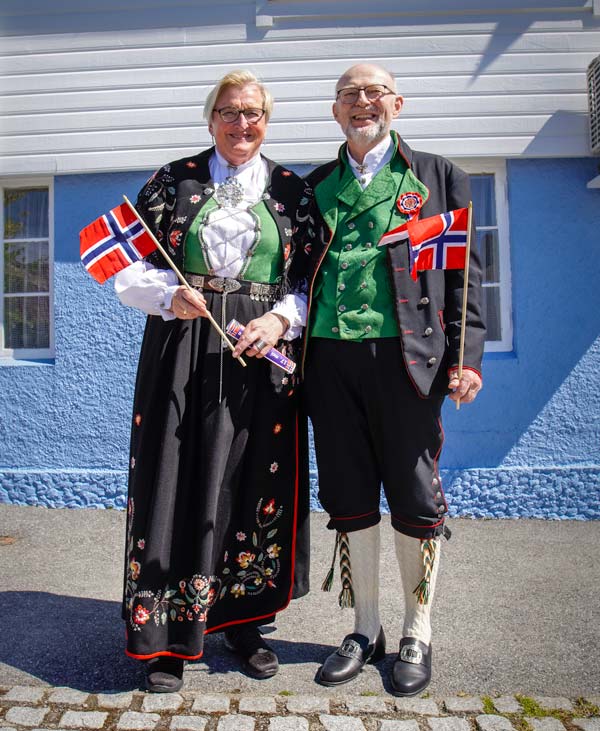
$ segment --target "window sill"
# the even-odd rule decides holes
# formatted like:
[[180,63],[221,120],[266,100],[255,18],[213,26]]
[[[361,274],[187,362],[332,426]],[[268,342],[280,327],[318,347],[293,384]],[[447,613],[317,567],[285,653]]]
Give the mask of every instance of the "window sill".
[[0,367],[14,366],[18,367],[25,366],[31,366],[35,367],[46,366],[54,366],[56,360],[52,357],[44,358],[22,358],[10,356],[4,357],[0,356]]

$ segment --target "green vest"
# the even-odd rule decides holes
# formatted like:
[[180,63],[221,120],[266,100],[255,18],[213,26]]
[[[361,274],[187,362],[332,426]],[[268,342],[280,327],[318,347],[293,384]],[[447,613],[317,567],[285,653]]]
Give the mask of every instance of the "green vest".
[[364,191],[353,173],[344,152],[342,158],[344,169],[341,181],[336,184],[333,174],[316,186],[315,198],[325,221],[333,232],[333,238],[322,263],[315,283],[310,332],[310,336],[349,340],[359,340],[367,338],[396,337],[399,333],[385,247],[376,247],[383,234],[407,220],[395,204],[403,192],[417,191],[426,200],[428,196],[427,188],[416,178],[401,156],[397,152],[390,162],[379,171]]
[[[262,201],[251,209],[258,217],[257,241],[250,250],[245,266],[239,274],[239,278],[248,281],[267,283],[275,283],[281,274],[283,267],[283,256],[278,229],[265,203]],[[213,274],[204,253],[201,237],[202,225],[207,214],[217,206],[214,199],[210,198],[201,209],[192,223],[187,233],[184,245],[184,263],[185,271],[203,275]]]

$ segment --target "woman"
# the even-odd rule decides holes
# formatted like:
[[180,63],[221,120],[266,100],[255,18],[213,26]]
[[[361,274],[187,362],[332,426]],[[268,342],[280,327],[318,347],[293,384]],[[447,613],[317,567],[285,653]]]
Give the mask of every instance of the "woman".
[[[227,647],[240,655],[246,672],[260,679],[276,674],[279,660],[261,637],[259,625],[272,620],[275,613],[308,590],[306,432],[297,413],[296,379],[262,358],[273,345],[295,358],[294,342],[302,316],[292,295],[286,295],[286,274],[293,254],[292,217],[304,186],[296,175],[259,154],[273,104],[270,94],[250,72],[238,71],[226,75],[209,94],[203,111],[216,145],[203,153],[168,164],[153,176],[139,194],[136,207],[194,290],[185,289],[157,252],[119,273],[115,285],[120,301],[149,313],[142,345],[135,392],[131,444],[126,564],[123,612],[127,625],[127,654],[146,662],[146,685],[151,692],[169,692],[181,688],[184,663],[202,656],[204,633],[224,630]],[[206,317],[207,310],[224,327],[233,318],[247,327],[235,353],[245,352],[246,368],[232,355]]]

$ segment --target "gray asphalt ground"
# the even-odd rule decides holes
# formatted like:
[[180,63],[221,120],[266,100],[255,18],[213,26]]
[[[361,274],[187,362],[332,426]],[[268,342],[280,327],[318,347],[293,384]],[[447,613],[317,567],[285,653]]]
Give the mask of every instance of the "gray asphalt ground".
[[[575,697],[600,693],[600,522],[450,519],[453,537],[444,544],[434,612],[434,674],[430,695],[517,693]],[[125,691],[141,687],[143,680],[141,664],[124,656],[124,627],[120,617],[121,577],[125,514],[117,511],[53,509],[0,504],[0,537],[0,567],[0,685],[65,686],[91,692]],[[254,692],[271,695],[285,691],[315,695],[336,693],[313,682],[320,663],[352,628],[352,611],[338,608],[339,576],[331,594],[319,590],[332,556],[332,533],[326,530],[324,514],[312,514],[312,592],[280,614],[269,639],[283,664],[278,675],[266,681],[255,681],[238,672],[236,660],[224,649],[220,635],[208,636],[203,660],[186,667],[186,689],[213,693]],[[388,639],[388,657],[376,666],[370,666],[343,692],[380,694],[389,689],[388,677],[397,649],[403,608],[389,520],[384,516],[381,563],[381,617]]]

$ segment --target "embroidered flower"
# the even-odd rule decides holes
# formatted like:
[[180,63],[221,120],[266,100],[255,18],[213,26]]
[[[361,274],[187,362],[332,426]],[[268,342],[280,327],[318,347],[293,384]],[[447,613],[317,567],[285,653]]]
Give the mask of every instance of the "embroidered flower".
[[239,530],[236,534],[236,539],[239,541],[243,541],[246,539],[246,535],[244,532],[240,531]]
[[248,552],[240,552],[236,560],[239,564],[241,568],[246,569],[255,559],[255,554]]
[[293,232],[294,231],[290,228],[285,228],[284,231],[286,236],[291,236]]
[[183,593],[185,590],[186,586],[186,582],[185,580],[181,580],[179,583],[179,587],[181,592]]
[[285,206],[281,203],[275,203],[275,205],[274,206],[277,211],[277,212],[281,214],[285,212]]
[[133,616],[133,623],[140,625],[144,625],[150,618],[150,613],[140,604],[138,604],[134,611]]
[[202,591],[208,584],[207,578],[202,577],[198,576],[193,578],[192,584],[193,588],[197,591]]
[[132,580],[135,581],[139,578],[141,567],[140,563],[133,559],[132,559],[129,564],[130,571]]
[[211,588],[208,592],[207,597],[208,606],[212,605],[216,598],[216,593],[215,589]]
[[137,413],[134,418],[134,422],[136,426],[140,426],[141,422],[142,422],[142,418],[141,414]]
[[273,574],[273,570],[271,568],[267,568],[266,570],[265,568],[265,575],[267,576],[271,576]]
[[191,621],[192,619],[193,621],[194,617],[191,611],[188,610],[186,613],[187,619]]
[[273,474],[277,472],[279,468],[279,466],[277,462],[273,462],[270,466],[270,472]]
[[270,515],[276,512],[275,504],[275,500],[272,498],[262,509],[264,514],[266,515]]
[[268,546],[266,550],[269,557],[273,559],[274,558],[278,558],[279,554],[281,550],[281,546],[280,546],[276,544],[271,544],[273,545]]
[[140,550],[144,550],[145,546],[145,539],[142,538],[137,541],[137,546]]
[[196,204],[201,200],[201,196],[197,194],[193,194],[189,199],[190,203],[195,204]]
[[285,244],[284,249],[283,255],[284,257],[284,261],[287,261],[290,255],[291,249],[291,242],[290,244],[289,242]]
[[190,160],[186,162],[186,167],[191,168],[197,168],[197,163],[193,161]]
[[280,433],[282,431],[283,427],[281,423],[276,423],[273,428],[273,433],[276,435]]
[[245,595],[245,586],[244,584],[236,583],[231,588],[231,593],[234,595],[236,599],[240,597]]
[[176,247],[180,245],[182,235],[182,231],[178,229],[174,229],[169,235],[169,239],[171,246]]
[[281,382],[283,385],[287,385],[289,381],[289,379],[286,375],[285,377],[283,377]]

